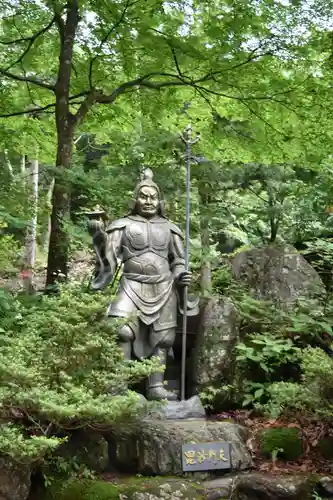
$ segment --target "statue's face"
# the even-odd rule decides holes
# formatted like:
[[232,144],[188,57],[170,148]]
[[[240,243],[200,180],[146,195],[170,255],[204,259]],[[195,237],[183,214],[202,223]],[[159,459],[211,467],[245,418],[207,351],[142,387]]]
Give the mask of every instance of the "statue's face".
[[155,187],[149,186],[143,186],[139,191],[136,204],[137,212],[140,215],[147,218],[156,215],[159,205],[159,196],[157,191]]

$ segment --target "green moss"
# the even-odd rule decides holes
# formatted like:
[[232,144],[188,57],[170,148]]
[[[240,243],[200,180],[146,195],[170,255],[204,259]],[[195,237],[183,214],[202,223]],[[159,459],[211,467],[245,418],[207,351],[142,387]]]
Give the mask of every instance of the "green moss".
[[301,431],[296,428],[271,428],[262,432],[260,440],[261,444],[261,452],[263,456],[272,457],[276,452],[278,457],[288,461],[296,460],[303,454],[303,447]]
[[330,460],[333,458],[333,437],[328,436],[320,440],[318,444],[318,449],[323,458]]
[[[173,498],[173,492],[181,490],[183,493],[183,500],[203,500],[202,492],[199,486],[191,483],[187,483],[183,480],[172,478],[145,478],[131,477],[122,482],[116,483],[111,483],[99,480],[71,481],[64,485],[53,486],[48,492],[47,496],[44,500],[118,500],[121,493],[127,496],[128,500],[132,500],[134,494],[140,492],[148,492],[158,498],[168,500]],[[186,489],[182,486],[186,483]]]
[[102,481],[90,481],[72,481],[62,486],[53,486],[48,492],[48,494],[45,500],[118,500],[120,491],[118,485],[116,485]]

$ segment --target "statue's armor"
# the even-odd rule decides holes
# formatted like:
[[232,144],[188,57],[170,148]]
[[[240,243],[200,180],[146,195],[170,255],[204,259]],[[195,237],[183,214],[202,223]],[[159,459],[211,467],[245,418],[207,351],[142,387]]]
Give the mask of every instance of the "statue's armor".
[[121,245],[122,247],[122,259],[124,266],[124,273],[133,273],[147,276],[152,275],[163,275],[167,280],[170,276],[170,264],[169,260],[170,244],[172,232],[181,235],[180,230],[166,219],[158,217],[151,220],[134,216],[128,217],[117,221],[110,227],[109,231],[118,228],[124,227]]
[[182,234],[178,227],[163,217],[157,216],[149,220],[138,215],[131,215],[125,218],[114,221],[107,230],[112,243],[113,233],[117,234],[118,241],[114,242],[114,248],[119,248],[118,255],[121,259],[123,264],[123,273],[116,298],[109,307],[108,315],[119,317],[138,317],[146,326],[152,326],[152,331],[149,337],[149,345],[144,341],[134,319],[132,323],[136,336],[134,343],[134,350],[138,357],[146,356],[148,351],[160,342],[162,331],[166,332],[177,327],[177,297],[174,282],[173,270],[177,267],[184,268],[184,262],[183,253],[179,254],[176,249],[174,242],[175,237],[182,238]]

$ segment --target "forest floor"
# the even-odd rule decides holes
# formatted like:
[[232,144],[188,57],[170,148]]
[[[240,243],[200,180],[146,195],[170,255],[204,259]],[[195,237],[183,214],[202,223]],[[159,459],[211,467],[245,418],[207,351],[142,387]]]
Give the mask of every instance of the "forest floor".
[[[94,268],[94,257],[93,253],[88,251],[79,251],[74,254],[71,260],[69,268],[69,279],[72,281],[87,282],[92,276]],[[19,270],[17,270],[7,274],[0,273],[0,288],[4,288],[13,292],[19,292],[22,288],[22,276]],[[46,274],[46,256],[40,256],[36,263],[35,274],[34,272],[33,283],[34,289],[38,292],[45,290]]]
[[[333,473],[333,427],[325,422],[315,421],[302,415],[291,416],[287,418],[273,419],[268,419],[261,416],[256,416],[253,411],[240,410],[236,410],[215,415],[211,418],[215,420],[220,420],[231,419],[248,428],[250,437],[247,442],[247,446],[252,455],[256,470],[263,472],[268,472],[278,474],[284,473],[291,474],[306,472],[321,473]],[[301,457],[297,460],[290,462],[280,459],[268,459],[261,456],[260,449],[260,444],[258,437],[263,430],[270,428],[279,428],[277,427],[290,428],[298,428],[301,432],[304,452]],[[318,443],[324,438],[328,438],[332,439],[332,459],[326,459],[318,452]]]

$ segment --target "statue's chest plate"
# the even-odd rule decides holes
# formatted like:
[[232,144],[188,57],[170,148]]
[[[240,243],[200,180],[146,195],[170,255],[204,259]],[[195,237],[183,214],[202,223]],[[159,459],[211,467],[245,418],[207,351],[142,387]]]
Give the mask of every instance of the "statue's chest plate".
[[134,250],[139,250],[150,249],[159,251],[168,249],[170,238],[170,232],[168,223],[143,221],[131,221],[131,223],[127,225],[125,232],[125,237],[128,241],[130,247]]

